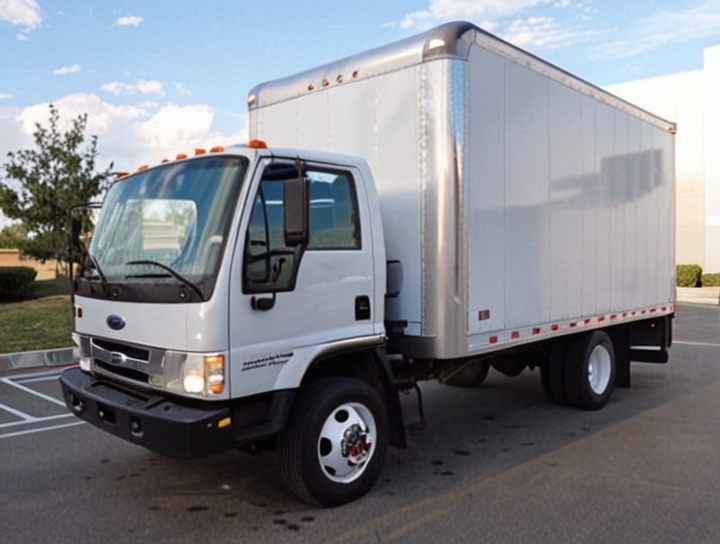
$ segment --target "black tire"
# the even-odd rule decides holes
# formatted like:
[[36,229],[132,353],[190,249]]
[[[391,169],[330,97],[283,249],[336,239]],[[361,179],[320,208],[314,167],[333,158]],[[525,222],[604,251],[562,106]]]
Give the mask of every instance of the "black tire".
[[442,381],[443,384],[455,387],[469,388],[478,386],[484,382],[489,372],[490,364],[485,361],[480,361],[468,364],[459,371],[453,374],[448,378]]
[[563,340],[557,340],[552,347],[547,362],[541,366],[541,381],[543,390],[546,396],[550,401],[560,405],[564,405],[568,404],[568,400],[565,388],[565,360],[567,348],[567,342]]
[[387,408],[378,392],[367,383],[355,378],[338,377],[324,379],[311,384],[301,395],[293,409],[286,428],[280,435],[278,441],[278,457],[283,478],[290,490],[306,503],[327,507],[338,506],[358,499],[370,490],[379,476],[386,455],[389,430]]
[[565,385],[568,401],[571,405],[581,409],[590,410],[597,410],[605,406],[609,400],[614,389],[615,375],[615,357],[613,344],[611,339],[605,331],[595,331],[578,337],[570,344],[565,360]]

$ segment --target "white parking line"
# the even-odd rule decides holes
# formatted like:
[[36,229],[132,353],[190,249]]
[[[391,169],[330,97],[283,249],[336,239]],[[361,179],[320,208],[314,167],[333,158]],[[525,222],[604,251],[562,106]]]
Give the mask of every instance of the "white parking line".
[[716,343],[691,342],[687,341],[681,341],[673,340],[673,345],[677,344],[682,345],[696,346],[707,347],[720,347],[720,344]]
[[0,409],[8,412],[24,420],[23,422],[34,421],[38,418],[35,417],[15,409],[9,406],[0,403]]
[[[38,418],[30,416],[30,418],[22,421],[17,421],[0,424],[0,429],[22,425],[30,423],[41,423],[47,421],[74,417],[74,415],[70,413],[56,415],[43,417]],[[0,409],[6,408],[2,405],[0,405]]]
[[[21,420],[0,424],[0,439],[14,437],[82,425],[85,421],[78,420],[67,423],[61,421],[75,416],[68,412],[49,416],[37,417],[7,405],[0,403],[0,410],[9,413]],[[44,402],[49,402],[55,405],[65,407],[65,403],[51,396],[42,393],[24,385],[39,382],[56,380],[62,371],[55,370],[47,372],[31,373],[0,378],[0,383],[17,389],[36,398],[40,399]],[[2,430],[13,430],[3,434]],[[33,428],[22,429],[31,425]]]
[[16,383],[17,378],[0,378],[0,382],[1,382],[21,390],[29,394],[33,395],[60,406],[65,406],[64,402],[60,401],[53,397],[44,394],[27,387],[19,383]]
[[84,421],[76,421],[76,422],[48,427],[33,429],[0,435],[0,440],[4,438],[8,438],[41,432],[49,431],[59,429],[71,427],[81,425],[85,423]]

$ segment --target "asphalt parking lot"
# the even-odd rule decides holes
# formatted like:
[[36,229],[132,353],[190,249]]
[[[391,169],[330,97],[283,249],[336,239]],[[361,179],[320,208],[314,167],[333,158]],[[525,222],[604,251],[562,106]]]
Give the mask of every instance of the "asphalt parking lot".
[[479,389],[455,389],[432,383],[422,384],[427,422],[425,429],[410,431],[408,450],[392,450],[378,484],[365,499],[334,510],[317,510],[299,502],[284,489],[273,454],[252,457],[235,452],[193,462],[162,458],[74,420],[61,405],[57,371],[0,374],[0,543],[78,542],[250,542],[471,542],[716,543],[720,537],[720,425],[720,308],[712,305],[680,304],[675,323],[675,342],[668,365],[635,364],[632,389],[617,389],[609,405],[599,412],[583,412],[549,404],[542,395],[538,373],[527,371],[514,380],[493,372]]

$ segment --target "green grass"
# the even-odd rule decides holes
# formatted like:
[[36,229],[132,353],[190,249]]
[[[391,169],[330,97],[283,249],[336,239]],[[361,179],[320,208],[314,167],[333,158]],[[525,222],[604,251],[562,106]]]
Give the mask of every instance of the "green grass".
[[71,333],[73,329],[73,319],[70,298],[70,283],[68,278],[56,278],[58,279],[36,281],[32,300],[9,303],[0,303],[0,353],[7,353],[66,347],[72,346]]

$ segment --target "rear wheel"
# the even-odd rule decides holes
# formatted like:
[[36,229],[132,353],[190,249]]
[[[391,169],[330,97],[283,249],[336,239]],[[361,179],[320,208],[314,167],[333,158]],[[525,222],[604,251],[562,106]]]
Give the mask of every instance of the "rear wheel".
[[387,410],[378,392],[365,382],[354,378],[339,377],[320,380],[307,387],[294,408],[286,429],[279,437],[278,452],[281,473],[288,487],[300,498],[309,503],[327,507],[336,506],[356,500],[368,492],[379,476],[385,457],[388,441],[388,421]]
[[568,400],[570,404],[581,409],[596,410],[605,406],[610,398],[614,388],[615,374],[615,361],[614,348],[611,339],[605,331],[595,331],[589,334],[578,337],[570,344],[565,361],[565,388]]
[[547,398],[553,402],[560,405],[566,405],[568,401],[567,395],[565,389],[565,360],[567,349],[567,342],[564,340],[557,340],[552,347],[547,362],[541,366],[541,381],[543,390]]

